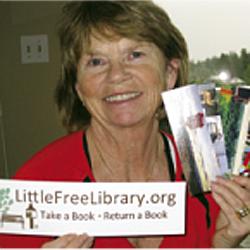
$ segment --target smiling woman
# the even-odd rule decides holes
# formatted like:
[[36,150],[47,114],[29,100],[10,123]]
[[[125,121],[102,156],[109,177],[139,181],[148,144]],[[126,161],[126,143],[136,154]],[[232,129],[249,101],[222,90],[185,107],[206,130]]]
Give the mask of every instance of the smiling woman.
[[160,50],[153,44],[144,42],[137,42],[133,40],[125,38],[119,38],[114,35],[116,39],[111,41],[104,38],[99,39],[91,38],[89,49],[87,54],[83,53],[82,57],[79,62],[78,69],[76,88],[78,95],[86,108],[92,116],[92,123],[99,124],[105,127],[105,123],[125,127],[145,122],[147,116],[152,117],[161,103],[160,92],[167,88],[166,77],[167,71],[164,70],[167,66],[164,56]]
[[[73,131],[88,125],[90,121],[90,115],[88,109],[82,108],[82,104],[75,92],[76,76],[76,64],[89,72],[100,72],[112,65],[112,70],[118,70],[120,65],[124,71],[122,63],[130,64],[136,64],[143,59],[150,60],[150,52],[152,48],[160,50],[165,61],[160,64],[162,68],[172,59],[180,59],[176,68],[178,72],[176,86],[187,83],[187,74],[188,56],[185,42],[182,36],[162,9],[148,1],[132,1],[134,4],[125,4],[118,2],[114,5],[105,1],[101,2],[94,2],[90,5],[80,9],[80,2],[78,7],[75,5],[65,7],[61,27],[59,31],[63,58],[61,76],[56,93],[56,98],[59,109],[62,113],[64,124],[68,131]],[[125,38],[130,41],[120,43],[123,47],[123,53],[119,59],[119,64],[113,65],[109,61],[114,59],[111,43],[115,45],[121,38]],[[74,22],[74,27],[70,24]],[[119,52],[117,46],[116,51]],[[81,63],[77,63],[81,60]]]
[[[23,166],[15,175],[16,179],[92,182],[172,182],[184,180],[182,166],[172,136],[160,130],[159,125],[161,119],[166,118],[162,114],[161,92],[185,84],[187,80],[188,55],[185,40],[164,11],[151,1],[95,1],[69,2],[64,6],[59,33],[62,57],[61,74],[56,90],[56,101],[62,115],[64,127],[70,134],[48,145]],[[240,176],[231,180],[219,178],[212,186],[213,194],[202,194],[197,197],[187,194],[186,235],[160,235],[154,236],[148,235],[128,237],[124,235],[120,237],[92,237],[85,235],[68,234],[56,239],[51,237],[0,235],[0,247],[33,247],[66,248],[97,247],[104,248],[129,248],[134,247],[151,248],[160,247],[164,248],[189,247],[235,247],[250,231],[250,218],[247,214],[239,218],[235,212],[235,208],[245,208],[250,206],[250,184],[248,178]],[[150,198],[132,197],[141,204],[160,201],[157,193]],[[169,207],[175,202],[175,197],[167,192],[165,196],[160,198]],[[116,202],[127,202],[126,196],[116,196]],[[159,214],[147,214],[150,218],[154,216],[168,216],[159,210]],[[88,231],[82,227],[83,232]],[[90,213],[88,218],[93,218]]]

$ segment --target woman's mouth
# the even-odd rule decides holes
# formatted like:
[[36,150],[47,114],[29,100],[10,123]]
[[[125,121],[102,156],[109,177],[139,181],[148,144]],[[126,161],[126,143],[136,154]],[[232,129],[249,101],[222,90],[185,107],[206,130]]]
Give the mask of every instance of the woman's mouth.
[[105,98],[103,99],[106,101],[110,103],[117,102],[127,101],[133,99],[134,99],[142,94],[140,93],[142,92],[130,92],[132,93],[128,93],[118,94],[112,95]]

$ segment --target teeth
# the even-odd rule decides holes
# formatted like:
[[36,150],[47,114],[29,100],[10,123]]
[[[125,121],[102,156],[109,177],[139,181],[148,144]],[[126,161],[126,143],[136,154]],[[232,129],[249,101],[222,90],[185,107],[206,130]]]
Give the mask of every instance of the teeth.
[[135,98],[137,96],[141,94],[139,92],[135,92],[133,93],[122,94],[118,95],[110,96],[104,99],[107,101],[110,102],[120,101],[124,101]]

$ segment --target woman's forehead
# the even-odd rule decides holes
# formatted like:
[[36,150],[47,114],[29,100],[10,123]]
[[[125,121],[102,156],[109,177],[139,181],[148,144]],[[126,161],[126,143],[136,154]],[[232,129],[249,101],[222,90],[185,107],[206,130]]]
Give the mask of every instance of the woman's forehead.
[[101,34],[97,34],[99,35],[90,35],[88,44],[87,45],[84,50],[85,53],[89,53],[96,50],[101,50],[106,48],[110,48],[110,49],[114,48],[113,46],[119,47],[122,49],[127,49],[137,47],[147,47],[151,48],[155,46],[151,43],[146,41],[141,40],[137,40],[125,37],[115,34],[112,36],[107,37]]
[[83,41],[83,50],[85,53],[97,46],[104,44],[119,42],[120,40],[124,40],[129,45],[143,45],[150,44],[152,43],[148,42],[144,39],[143,39],[138,36],[132,36],[119,34],[112,29],[112,27],[107,27],[103,26],[102,28],[101,26],[96,28],[92,28],[85,37]]

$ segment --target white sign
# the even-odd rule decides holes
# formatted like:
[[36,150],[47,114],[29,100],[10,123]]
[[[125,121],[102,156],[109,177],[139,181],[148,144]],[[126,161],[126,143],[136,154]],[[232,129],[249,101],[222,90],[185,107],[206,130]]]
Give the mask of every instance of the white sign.
[[92,236],[118,236],[141,235],[154,235],[185,234],[185,201],[186,182],[132,183],[94,183],[66,182],[31,181],[9,180],[0,180],[0,233],[10,233],[34,235],[53,235],[57,236],[69,233],[86,233]]

